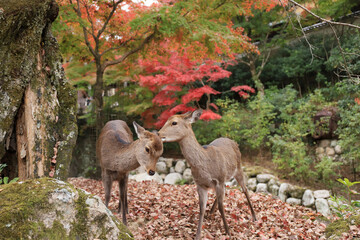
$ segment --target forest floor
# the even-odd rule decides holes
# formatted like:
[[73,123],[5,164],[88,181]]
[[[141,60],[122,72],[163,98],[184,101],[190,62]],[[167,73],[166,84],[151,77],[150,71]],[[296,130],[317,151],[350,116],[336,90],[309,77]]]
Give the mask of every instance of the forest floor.
[[[224,204],[226,217],[233,236],[228,237],[225,232],[219,211],[211,215],[207,215],[214,200],[214,193],[210,191],[202,233],[203,239],[325,239],[325,232],[326,224],[322,221],[323,217],[310,209],[300,206],[292,206],[278,199],[274,199],[271,194],[251,193],[251,198],[258,220],[253,223],[244,193],[235,188],[227,188]],[[136,240],[151,239],[193,239],[196,233],[199,211],[198,198],[195,185],[176,185],[160,184],[153,181],[137,182],[129,179],[128,194],[129,215],[127,215],[128,225]],[[68,178],[69,182],[80,188],[100,197],[104,202],[104,191],[101,181],[82,178]],[[114,181],[109,208],[120,220],[122,216],[117,213],[119,197],[118,184]]]

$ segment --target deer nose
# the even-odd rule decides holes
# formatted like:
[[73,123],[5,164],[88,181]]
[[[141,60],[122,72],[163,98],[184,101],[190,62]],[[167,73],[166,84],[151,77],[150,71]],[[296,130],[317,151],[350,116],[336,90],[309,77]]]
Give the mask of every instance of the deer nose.
[[151,170],[149,170],[148,174],[152,176],[155,174],[155,171]]

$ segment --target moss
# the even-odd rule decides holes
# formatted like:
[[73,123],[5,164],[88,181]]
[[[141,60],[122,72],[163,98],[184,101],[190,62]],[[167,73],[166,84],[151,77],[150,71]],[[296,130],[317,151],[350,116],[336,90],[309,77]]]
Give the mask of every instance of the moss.
[[263,168],[259,166],[250,166],[252,167],[248,167],[244,168],[244,173],[249,177],[256,177],[257,175],[265,172]]
[[87,225],[88,212],[89,212],[86,202],[87,197],[85,193],[82,191],[78,191],[79,193],[79,197],[77,201],[76,202],[76,212],[77,210],[76,216],[76,220],[77,221],[73,222],[73,227],[71,232],[70,233],[71,238],[78,239],[87,239],[87,234],[89,231],[89,229]]
[[337,220],[329,224],[326,228],[325,233],[327,238],[328,238],[333,235],[340,236],[341,236],[342,233],[347,232],[351,229],[350,228],[348,222],[345,220],[339,219],[341,220]]

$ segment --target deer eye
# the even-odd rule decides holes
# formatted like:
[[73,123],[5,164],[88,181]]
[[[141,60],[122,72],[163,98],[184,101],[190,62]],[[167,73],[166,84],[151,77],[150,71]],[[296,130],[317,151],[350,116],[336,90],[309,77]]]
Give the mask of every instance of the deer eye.
[[177,125],[177,122],[172,122],[172,125]]
[[149,153],[150,151],[151,150],[147,147],[145,147],[146,152]]

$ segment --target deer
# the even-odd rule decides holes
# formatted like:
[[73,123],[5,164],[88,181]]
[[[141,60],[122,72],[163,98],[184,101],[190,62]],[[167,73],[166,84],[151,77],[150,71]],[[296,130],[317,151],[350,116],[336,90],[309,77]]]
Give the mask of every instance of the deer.
[[198,120],[202,113],[202,109],[198,109],[193,112],[188,112],[184,114],[171,116],[158,133],[163,142],[178,142],[182,153],[191,168],[192,175],[197,186],[197,190],[199,198],[200,212],[198,225],[195,239],[200,239],[208,195],[209,189],[214,189],[216,194],[216,198],[209,214],[214,214],[217,206],[221,215],[227,236],[230,235],[229,227],[226,220],[223,203],[225,192],[225,182],[234,177],[241,187],[247,199],[251,212],[253,221],[257,220],[244,180],[244,175],[241,164],[241,154],[237,143],[231,139],[222,137],[214,140],[209,145],[201,146],[198,142],[192,128],[191,124]]
[[134,121],[133,125],[138,138],[137,140],[133,141],[133,135],[126,122],[119,120],[113,120],[106,123],[106,124],[101,131],[96,144],[96,154],[101,166],[103,187],[105,192],[105,204],[108,208],[113,181],[118,181],[120,193],[119,206],[118,212],[122,214],[122,222],[127,225],[126,215],[128,212],[127,194],[128,176],[130,171],[134,170],[140,166],[144,167],[149,175],[154,175],[156,170],[156,164],[163,151],[163,143],[157,134],[146,130]]

